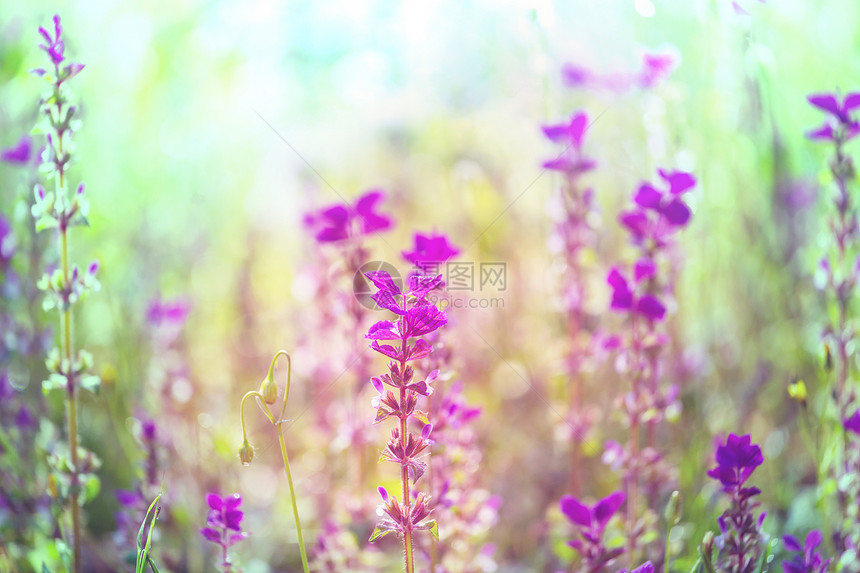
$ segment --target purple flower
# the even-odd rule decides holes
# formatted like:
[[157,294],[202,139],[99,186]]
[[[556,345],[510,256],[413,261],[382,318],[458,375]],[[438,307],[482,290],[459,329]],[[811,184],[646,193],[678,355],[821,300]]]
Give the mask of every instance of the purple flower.
[[16,249],[16,243],[10,222],[0,213],[0,269],[6,266],[12,258]]
[[856,410],[850,417],[843,419],[843,426],[845,430],[860,435],[860,410]]
[[762,453],[758,445],[752,444],[749,435],[741,436],[730,434],[724,443],[718,443],[716,454],[717,467],[707,472],[709,476],[721,482],[724,492],[730,496],[730,506],[717,520],[722,533],[719,539],[721,548],[718,558],[718,570],[723,570],[733,573],[746,573],[752,570],[760,555],[762,542],[761,528],[766,515],[764,511],[756,517],[754,510],[761,504],[752,500],[761,491],[755,487],[742,487],[757,467],[763,463]]
[[832,559],[824,559],[819,551],[816,550],[821,543],[823,539],[822,533],[818,530],[811,530],[806,537],[804,546],[801,546],[798,540],[794,536],[786,535],[782,538],[786,547],[790,552],[799,553],[793,557],[791,561],[782,561],[783,573],[825,573]]
[[594,74],[586,68],[577,64],[567,63],[562,68],[562,76],[565,84],[571,87],[585,87],[594,79]]
[[592,506],[583,503],[572,496],[563,496],[560,501],[560,507],[563,514],[573,523],[580,538],[569,541],[568,545],[578,551],[588,566],[586,570],[598,570],[623,552],[623,548],[609,550],[603,546],[602,536],[609,521],[618,511],[626,499],[623,491],[617,491],[600,500]]
[[155,327],[163,326],[174,327],[180,327],[184,325],[191,311],[191,304],[188,299],[181,297],[170,299],[164,299],[157,297],[149,301],[146,312],[146,319],[149,324]]
[[205,497],[210,509],[207,520],[207,526],[199,530],[205,539],[221,546],[222,550],[222,561],[221,565],[226,567],[230,565],[227,555],[227,551],[233,544],[246,538],[249,533],[241,531],[241,524],[244,514],[239,508],[242,502],[241,496],[237,493],[223,498],[214,493],[210,493]]
[[355,207],[348,204],[338,204],[323,209],[317,212],[306,215],[304,220],[305,224],[313,233],[317,241],[323,243],[342,241],[353,237],[366,235],[388,229],[392,226],[390,217],[381,214],[376,211],[379,202],[383,200],[385,195],[381,190],[371,190],[360,196],[356,202]]
[[758,466],[763,463],[763,457],[759,446],[751,443],[750,435],[741,436],[731,433],[725,443],[718,446],[716,452],[716,458],[717,466],[707,472],[708,476],[721,482],[725,491],[730,492],[735,490],[743,485]]
[[653,88],[669,77],[676,68],[679,61],[679,57],[677,51],[673,49],[668,49],[661,52],[647,52],[642,55],[642,69],[639,76],[639,84],[644,88]]
[[412,251],[403,251],[402,254],[405,259],[416,267],[421,269],[425,269],[432,265],[439,265],[445,262],[459,254],[460,250],[449,241],[448,237],[439,233],[434,232],[427,235],[420,233],[414,234],[414,247]]
[[[401,289],[386,271],[374,271],[364,274],[378,290],[371,298],[380,306],[399,315],[395,321],[383,320],[372,325],[365,338],[372,340],[371,348],[393,360],[388,363],[388,372],[370,381],[379,395],[373,399],[372,406],[377,409],[375,424],[391,416],[398,417],[400,425],[394,428],[380,459],[400,466],[403,491],[409,492],[409,483],[415,484],[425,472],[427,463],[420,459],[432,443],[430,437],[433,427],[427,420],[427,414],[416,411],[419,395],[428,396],[433,392],[430,386],[440,373],[434,369],[425,379],[414,382],[415,367],[406,363],[428,356],[433,348],[425,339],[416,337],[429,335],[448,323],[446,314],[425,298],[430,292],[444,285],[441,275],[433,276],[409,275],[405,291]],[[435,520],[428,519],[433,510],[429,497],[422,493],[405,494],[401,503],[383,489],[378,488],[383,501],[377,512],[382,517],[368,540],[373,542],[393,532],[403,533],[404,549],[409,560],[412,554],[411,531],[426,530],[438,541],[438,528]],[[408,431],[408,419],[417,415],[424,426],[420,437]],[[381,344],[380,341],[396,341],[398,345]],[[397,393],[385,388],[386,385],[396,389]]]
[[544,169],[563,172],[572,175],[579,175],[596,167],[596,162],[582,156],[581,151],[584,134],[588,126],[588,117],[585,112],[579,111],[573,115],[567,123],[542,126],[542,131],[547,138],[554,143],[565,146],[560,155],[542,164]]
[[661,320],[665,317],[666,307],[656,296],[646,293],[639,295],[635,293],[636,287],[655,274],[656,268],[650,259],[642,259],[634,266],[634,276],[635,280],[632,285],[616,266],[611,269],[606,281],[612,289],[612,294],[610,306],[613,310],[624,312],[633,312],[653,321]]
[[64,52],[65,46],[61,38],[62,32],[62,28],[60,23],[60,19],[58,15],[54,15],[53,19],[54,29],[54,37],[43,27],[38,27],[39,34],[45,39],[45,44],[40,44],[39,48],[45,51],[49,56],[53,64],[58,65],[65,61]]
[[657,171],[664,183],[659,188],[648,182],[642,183],[632,198],[635,204],[633,209],[621,212],[618,221],[632,233],[635,242],[640,243],[649,239],[660,245],[664,245],[667,237],[688,223],[693,214],[680,196],[688,192],[698,183],[691,173],[679,171],[668,172],[662,169]]
[[[653,563],[649,560],[629,572],[630,573],[654,573],[655,569]],[[628,573],[628,571],[627,569],[623,569],[618,573]]]
[[16,165],[25,165],[29,163],[32,155],[32,139],[28,134],[24,134],[20,138],[16,145],[0,150],[0,161]]
[[854,109],[860,107],[860,92],[851,92],[841,99],[837,94],[830,93],[814,94],[807,97],[808,102],[815,107],[827,113],[828,117],[823,125],[806,133],[808,139],[819,140],[828,140],[832,141],[838,138],[844,141],[850,140],[860,134],[860,123],[850,116]]

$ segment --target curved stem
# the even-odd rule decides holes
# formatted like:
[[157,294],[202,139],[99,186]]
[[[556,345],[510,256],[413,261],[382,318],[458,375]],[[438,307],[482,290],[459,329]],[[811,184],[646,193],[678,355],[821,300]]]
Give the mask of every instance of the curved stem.
[[300,520],[294,486],[292,478],[283,430],[284,418],[288,399],[291,381],[291,359],[289,353],[284,350],[279,350],[274,356],[271,361],[266,380],[273,380],[275,367],[278,360],[283,355],[287,360],[287,377],[280,416],[276,419],[266,403],[262,394],[257,391],[251,391],[245,394],[240,407],[243,438],[247,443],[247,436],[244,417],[244,408],[246,401],[249,397],[254,397],[265,415],[277,430],[280,447],[289,489],[292,508],[296,526],[299,547],[304,573],[309,573],[309,567]]
[[244,409],[246,400],[251,397],[255,397],[263,412],[273,425],[277,425],[277,422],[263,399],[262,394],[258,391],[248,391],[243,397],[240,407],[240,418],[243,435],[243,439],[247,440],[246,425],[245,426]]

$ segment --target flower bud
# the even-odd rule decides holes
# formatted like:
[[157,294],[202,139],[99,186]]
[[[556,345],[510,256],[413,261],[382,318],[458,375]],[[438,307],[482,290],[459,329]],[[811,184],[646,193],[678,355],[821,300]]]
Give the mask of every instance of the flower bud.
[[262,394],[264,401],[268,404],[274,404],[277,398],[278,392],[278,388],[276,383],[270,378],[266,378],[262,383],[260,389],[260,393]]
[[664,516],[668,524],[672,526],[676,525],[680,522],[681,514],[680,493],[677,491],[673,491],[665,510]]
[[254,450],[247,440],[245,440],[242,445],[239,449],[239,457],[242,465],[247,466],[251,463],[254,457]]
[[795,383],[788,385],[788,393],[791,399],[797,402],[802,405],[805,405],[807,400],[807,389],[804,381],[800,380]]
[[712,553],[712,551],[715,537],[713,531],[707,531],[704,536],[701,545],[702,552],[704,556],[709,560]]

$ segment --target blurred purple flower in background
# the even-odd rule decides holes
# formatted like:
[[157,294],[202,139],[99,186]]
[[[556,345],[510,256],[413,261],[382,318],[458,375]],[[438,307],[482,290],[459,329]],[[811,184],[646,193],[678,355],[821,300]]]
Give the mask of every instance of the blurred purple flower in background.
[[20,137],[18,142],[13,146],[0,150],[0,161],[16,165],[25,165],[29,163],[32,157],[32,139],[29,134],[25,134]]
[[635,243],[639,244],[649,240],[660,246],[665,245],[669,236],[688,224],[692,214],[691,210],[683,200],[682,195],[692,190],[698,181],[691,173],[680,171],[671,172],[660,169],[658,173],[663,181],[659,187],[647,182],[642,183],[634,195],[633,200],[635,204],[633,208],[622,212],[619,216],[619,222],[629,230]]
[[592,506],[587,505],[570,495],[561,498],[560,503],[561,511],[574,526],[580,538],[568,541],[568,545],[580,553],[587,571],[599,571],[602,567],[610,565],[613,560],[623,553],[624,549],[620,547],[609,549],[604,546],[602,538],[607,525],[610,520],[618,511],[625,500],[625,494],[621,491],[617,491],[600,500]]
[[354,206],[347,204],[337,204],[306,215],[303,222],[313,233],[317,241],[322,243],[342,241],[353,237],[362,236],[388,229],[392,226],[391,218],[376,211],[379,203],[386,195],[380,190],[371,190],[361,195],[356,201]]
[[832,559],[824,559],[817,547],[822,543],[823,539],[822,533],[818,530],[811,530],[807,535],[803,546],[799,543],[798,539],[791,535],[785,535],[783,539],[786,549],[791,552],[798,553],[791,560],[782,562],[782,568],[784,573],[825,573]]
[[807,133],[807,137],[814,140],[828,140],[833,141],[839,139],[843,141],[849,140],[860,134],[860,123],[851,117],[851,112],[860,106],[860,92],[847,93],[842,99],[838,94],[831,93],[815,94],[807,97],[808,102],[815,107],[827,113],[828,117],[823,125]]
[[[654,295],[647,293],[639,295],[635,293],[636,287],[649,278],[656,272],[653,266],[653,261],[642,259],[634,266],[634,281],[632,285],[624,275],[615,266],[611,269],[606,281],[612,289],[612,294],[610,306],[614,310],[619,311],[634,312],[650,320],[661,320],[665,317],[666,309],[665,305]],[[645,271],[648,267],[651,271]]]

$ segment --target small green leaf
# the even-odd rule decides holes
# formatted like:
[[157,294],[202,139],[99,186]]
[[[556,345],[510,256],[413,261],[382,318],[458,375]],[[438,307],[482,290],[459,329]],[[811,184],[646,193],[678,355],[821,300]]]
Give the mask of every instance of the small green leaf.
[[81,378],[80,383],[82,388],[91,392],[96,395],[100,393],[101,384],[101,380],[98,376],[92,375],[86,375]]
[[35,228],[36,232],[40,232],[48,229],[57,227],[59,224],[56,218],[52,216],[48,215],[43,215],[36,220],[35,224]]
[[96,498],[100,490],[100,480],[96,475],[91,475],[85,484],[84,489],[84,497],[85,503],[89,502]]
[[422,411],[415,411],[412,416],[416,419],[423,423],[425,425],[430,423],[427,413]]
[[[154,530],[160,508],[157,508],[157,504],[162,494],[159,493],[149,507],[142,523],[141,524],[137,538],[137,549],[136,573],[145,573],[147,567],[152,564],[149,554]],[[151,523],[145,546],[143,543],[143,537],[147,522]],[[151,522],[150,515],[152,515]]]
[[380,526],[376,526],[376,527],[369,539],[368,542],[374,542],[379,539],[393,532],[391,529],[384,528]]
[[438,543],[439,537],[438,525],[436,520],[432,520],[425,523],[429,532]]
[[56,373],[51,373],[48,378],[42,382],[42,389],[44,394],[47,394],[56,389],[65,389],[67,385],[67,380],[64,375]]

